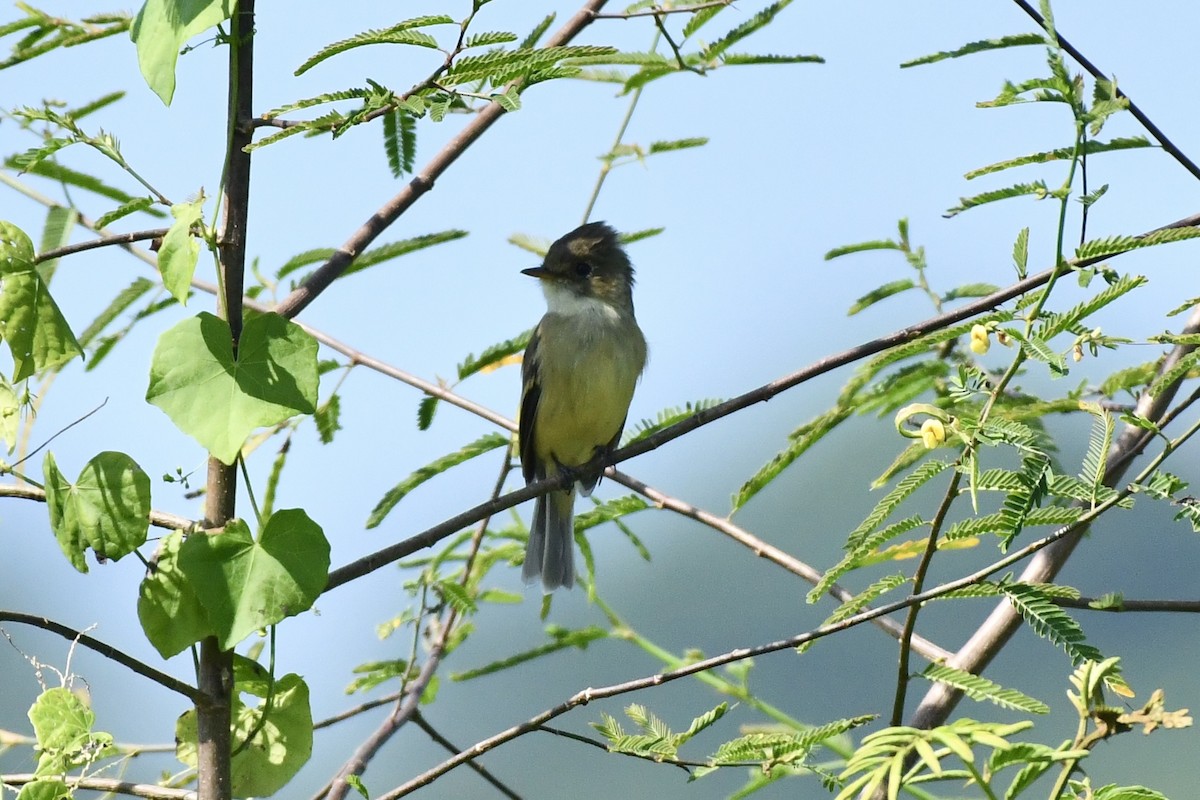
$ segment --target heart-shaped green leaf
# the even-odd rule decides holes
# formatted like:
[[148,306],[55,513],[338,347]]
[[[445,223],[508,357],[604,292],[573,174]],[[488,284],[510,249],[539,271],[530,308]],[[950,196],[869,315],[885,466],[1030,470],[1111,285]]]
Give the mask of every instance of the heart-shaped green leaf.
[[149,525],[150,499],[150,480],[134,460],[124,453],[107,451],[96,455],[84,468],[75,484],[71,484],[58,469],[52,454],[47,452],[43,466],[51,527],[64,553],[78,571],[86,573],[88,569],[84,553],[89,546],[99,558],[118,560],[145,542]]
[[0,336],[8,343],[13,359],[12,383],[16,383],[42,371],[59,366],[82,354],[79,344],[58,307],[49,293],[48,286],[35,266],[32,242],[26,234],[11,223],[0,221]]
[[232,464],[247,436],[257,427],[273,425],[299,413],[313,413],[318,391],[317,342],[298,326],[275,313],[250,316],[244,325],[236,361],[233,354],[230,329],[226,321],[206,312],[181,322],[161,335],[152,360],[150,382],[145,399],[162,409],[180,429],[194,438],[223,463]]
[[174,531],[162,540],[153,567],[141,583],[137,605],[138,616],[147,638],[164,659],[175,655],[206,637],[214,634],[205,612],[192,587],[179,566],[179,553],[183,540],[182,532]]
[[254,631],[309,609],[326,585],[330,559],[330,548],[321,528],[300,509],[285,509],[272,513],[256,542],[243,520],[233,520],[221,534],[189,536],[180,550],[179,565],[188,579],[224,649],[230,649]]

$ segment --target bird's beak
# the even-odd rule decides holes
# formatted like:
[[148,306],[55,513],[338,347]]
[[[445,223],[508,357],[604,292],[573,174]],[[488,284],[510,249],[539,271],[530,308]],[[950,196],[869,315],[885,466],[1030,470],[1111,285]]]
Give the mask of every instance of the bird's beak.
[[543,266],[538,266],[521,270],[522,274],[540,279],[548,278],[552,276],[551,272]]

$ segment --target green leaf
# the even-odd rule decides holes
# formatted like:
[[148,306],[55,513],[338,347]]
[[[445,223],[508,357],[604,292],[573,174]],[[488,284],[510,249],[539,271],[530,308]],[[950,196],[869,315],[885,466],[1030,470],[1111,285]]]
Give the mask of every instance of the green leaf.
[[233,0],[146,0],[133,22],[131,37],[137,47],[139,67],[144,78],[151,89],[166,105],[170,106],[175,88],[175,68],[180,49],[189,39],[230,18],[235,4]]
[[876,581],[861,592],[845,601],[825,620],[824,625],[835,624],[856,614],[864,609],[877,598],[899,587],[907,584],[911,579],[901,574],[893,574]]
[[179,552],[179,566],[191,584],[224,649],[229,649],[257,630],[309,609],[326,585],[330,558],[329,544],[319,526],[300,509],[284,509],[271,514],[256,541],[243,521],[234,520],[219,534],[188,537]]
[[942,51],[900,63],[901,68],[905,68],[934,63],[941,61],[992,50],[1031,45],[1046,45],[1046,36],[1042,33],[1023,33],[992,39],[974,41],[954,50],[948,51]]
[[156,284],[148,278],[138,277],[127,287],[117,294],[107,307],[99,314],[79,336],[79,341],[82,346],[87,346],[110,324],[123,312],[148,291],[153,288]]
[[420,402],[418,408],[418,429],[424,431],[430,428],[437,408],[438,398],[434,396],[426,396]]
[[975,700],[987,700],[1002,708],[1037,714],[1048,714],[1050,709],[1045,703],[1013,689],[1007,689],[983,677],[949,666],[938,664],[931,664],[920,675],[932,681],[941,682],[960,690],[967,696]]
[[847,311],[847,316],[852,316],[884,299],[915,287],[917,285],[910,279],[900,279],[880,286],[857,299]]
[[371,512],[366,523],[367,528],[377,527],[397,504],[409,493],[423,483],[457,465],[497,448],[505,446],[510,442],[510,436],[497,433],[488,433],[454,452],[441,457],[416,470],[387,492]]
[[[268,796],[276,793],[287,784],[311,756],[313,729],[308,687],[300,677],[294,674],[286,674],[271,687],[268,680],[235,684],[236,695],[233,705],[232,731],[234,750],[231,766],[231,792],[234,797]],[[186,765],[195,768],[197,763],[197,734],[196,711],[188,710],[178,720],[176,726],[176,757]],[[243,691],[263,700],[256,706],[249,706],[240,698]],[[246,747],[241,746],[250,733],[257,731]]]
[[398,178],[413,171],[415,160],[416,138],[416,125],[414,117],[408,111],[394,110],[383,115],[383,131],[386,157],[393,176]]
[[[1071,159],[1077,156],[1075,148],[1060,148],[1054,150],[1039,152],[999,162],[967,172],[964,176],[968,180],[1015,167],[1032,164]],[[1120,150],[1150,147],[1154,146],[1143,136],[1115,138],[1107,142],[1094,140],[1090,140],[1080,149],[1078,154],[1083,155]]]
[[158,251],[158,266],[165,287],[180,303],[185,305],[190,291],[190,284],[198,260],[200,245],[191,228],[201,221],[204,198],[202,193],[195,201],[172,205],[171,210],[174,221],[166,234]]
[[1039,200],[1044,199],[1049,195],[1049,191],[1044,181],[1039,180],[1031,183],[1017,184],[999,189],[981,193],[970,197],[961,197],[958,205],[950,208],[942,215],[947,218],[951,218],[971,208],[1009,198],[1032,195]]
[[22,787],[15,800],[73,800],[74,796],[71,790],[64,781],[57,778],[38,778]]
[[162,215],[158,210],[152,208],[156,201],[150,197],[135,197],[123,203],[117,208],[100,216],[95,222],[95,227],[99,230],[124,217],[140,211],[146,211],[155,216]]
[[477,356],[469,354],[464,361],[457,366],[457,372],[458,380],[464,380],[471,375],[482,372],[488,372],[500,366],[512,356],[525,350],[533,333],[533,329],[529,329],[508,340],[490,346]]
[[438,45],[436,40],[431,35],[415,29],[423,27],[456,23],[452,18],[446,15],[427,15],[406,20],[384,29],[368,30],[346,39],[335,42],[323,48],[304,62],[294,73],[297,77],[320,63],[337,54],[359,47],[378,44],[404,44],[436,49]]
[[89,461],[74,484],[69,483],[58,469],[52,454],[48,452],[43,463],[51,527],[64,553],[78,572],[89,572],[84,553],[90,547],[99,559],[119,560],[145,542],[149,525],[150,499],[150,479],[129,456],[118,452],[102,452]]
[[21,403],[12,385],[0,375],[0,441],[4,442],[7,452],[11,454],[16,446],[21,415]]
[[950,466],[949,462],[938,460],[931,460],[923,463],[912,472],[899,481],[896,486],[883,497],[863,521],[849,534],[846,544],[847,549],[854,549],[870,533],[876,529],[899,505],[928,481]]
[[327,401],[314,412],[314,419],[320,439],[323,444],[328,444],[332,443],[335,433],[343,428],[340,424],[340,398],[339,394],[332,394]]
[[1019,232],[1013,248],[1013,259],[1018,279],[1024,279],[1027,274],[1028,251],[1029,229],[1027,226]]
[[1127,786],[1119,786],[1115,784],[1108,784],[1095,791],[1092,800],[1169,800],[1166,796],[1155,790],[1142,786],[1135,785]]
[[779,0],[758,11],[752,16],[722,36],[716,39],[702,50],[701,58],[706,61],[710,61],[726,51],[733,45],[770,24],[779,13],[790,4],[791,0]]
[[813,603],[826,593],[839,578],[861,565],[864,559],[876,552],[878,548],[895,538],[928,523],[920,516],[912,516],[866,535],[859,539],[851,550],[843,557],[839,563],[824,573],[818,583],[807,595],[807,602]]
[[683,406],[670,407],[659,411],[654,419],[643,419],[628,429],[622,439],[621,446],[623,447],[646,438],[661,430],[690,417],[701,411],[717,406],[723,401],[719,399],[708,398],[695,401],[689,401]]
[[236,361],[233,356],[229,324],[213,315],[202,313],[175,326],[160,336],[152,361],[147,400],[164,411],[181,430],[191,436],[225,464],[232,464],[247,436],[257,427],[277,424],[294,415],[314,412],[318,389],[317,342],[295,324],[274,313],[251,316],[245,323]]
[[1164,228],[1141,236],[1114,236],[1088,241],[1078,247],[1076,251],[1076,260],[1091,260],[1103,258],[1127,252],[1134,249],[1149,247],[1162,244],[1192,239],[1200,236],[1200,230],[1195,227],[1186,227],[1182,228]]
[[33,726],[40,755],[36,774],[40,776],[60,775],[74,768],[88,764],[105,755],[105,750],[113,741],[109,734],[93,732],[95,714],[82,698],[70,689],[60,686],[44,690],[29,710],[28,717]]
[[[71,233],[78,220],[78,212],[73,209],[62,206],[51,206],[48,211],[38,252],[44,253],[66,245],[69,241]],[[59,259],[41,260],[38,266],[38,270],[44,281],[49,284],[57,267]]]
[[[209,636],[216,635],[192,586],[179,566],[179,554],[183,541],[183,533],[174,531],[162,539],[152,566],[140,585],[137,606],[138,617],[146,637],[163,658],[170,658]],[[194,536],[205,536],[209,534],[195,532]]]
[[555,627],[548,630],[551,641],[542,645],[467,671],[452,673],[451,679],[455,681],[464,681],[501,671],[561,650],[571,648],[586,649],[589,644],[609,637],[609,632],[602,627],[593,626],[575,630],[567,630]]
[[1049,594],[1040,587],[1028,584],[1014,583],[1000,585],[1001,589],[1021,616],[1031,627],[1037,635],[1063,648],[1076,664],[1089,660],[1099,662],[1105,660],[1097,649],[1085,643],[1084,633],[1076,621],[1066,614],[1061,607],[1051,601]]
[[49,292],[47,284],[35,266],[32,242],[25,233],[11,223],[0,221],[0,336],[8,343],[13,359],[12,383],[16,383],[37,373],[60,366],[81,354],[82,350]]
[[472,34],[468,36],[463,45],[464,48],[485,47],[494,46],[511,42],[517,41],[519,37],[514,33],[503,31],[492,31]]
[[849,408],[838,406],[811,420],[789,434],[789,444],[745,482],[731,498],[731,514],[742,508],[745,504],[779,475],[799,457],[839,424],[849,417],[851,412]]
[[822,56],[807,54],[798,54],[792,55],[776,54],[726,53],[721,56],[721,63],[726,66],[747,65],[782,64],[790,64],[809,63],[824,64],[825,60]]
[[1088,403],[1083,405],[1083,409],[1095,417],[1089,440],[1089,444],[1082,465],[1081,480],[1092,489],[1091,507],[1095,507],[1098,502],[1098,495],[1101,490],[1106,471],[1108,455],[1111,447],[1115,424],[1112,416],[1097,404]]

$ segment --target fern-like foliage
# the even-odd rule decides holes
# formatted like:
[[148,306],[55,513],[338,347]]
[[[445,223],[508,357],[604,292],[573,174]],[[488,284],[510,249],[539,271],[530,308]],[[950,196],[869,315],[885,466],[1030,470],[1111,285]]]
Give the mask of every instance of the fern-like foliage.
[[941,664],[932,664],[920,674],[929,680],[944,683],[960,690],[967,696],[978,701],[988,701],[1002,708],[1037,714],[1048,714],[1050,709],[1045,703],[1013,689],[1005,688],[984,677]]
[[609,633],[606,629],[594,626],[578,629],[568,629],[552,626],[547,631],[551,641],[537,647],[488,663],[480,667],[452,673],[451,678],[456,681],[464,681],[496,673],[565,649],[577,648],[584,651],[592,642],[609,638]]
[[1048,593],[1043,588],[1029,584],[1017,583],[1001,584],[1001,589],[1022,618],[1026,621],[1037,635],[1064,649],[1075,664],[1088,660],[1102,662],[1103,658],[1096,648],[1086,643],[1086,638],[1081,627],[1059,606],[1052,602]]
[[724,400],[715,398],[707,398],[695,401],[690,401],[681,406],[670,407],[659,411],[654,419],[642,419],[626,432],[621,443],[622,447],[647,438],[662,430],[678,423],[700,412],[719,405]]
[[404,44],[436,49],[438,45],[436,39],[418,28],[451,24],[455,24],[455,20],[447,15],[428,15],[403,21],[384,29],[368,30],[343,40],[338,41],[324,47],[299,66],[294,73],[297,77],[320,63],[340,53],[360,47],[379,44]]
[[387,492],[380,500],[370,514],[366,524],[367,529],[377,527],[403,498],[417,487],[451,468],[492,450],[505,446],[509,443],[510,437],[496,433],[489,433],[453,452],[443,456],[416,470]]

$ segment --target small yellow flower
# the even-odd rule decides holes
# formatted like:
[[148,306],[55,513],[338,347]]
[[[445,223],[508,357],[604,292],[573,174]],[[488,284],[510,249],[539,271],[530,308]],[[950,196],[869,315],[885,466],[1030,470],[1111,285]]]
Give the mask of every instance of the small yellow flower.
[[946,432],[944,424],[939,420],[935,418],[931,418],[925,420],[922,424],[920,430],[923,443],[927,449],[935,449],[946,440]]
[[987,353],[990,347],[989,331],[987,327],[981,324],[977,324],[972,327],[970,335],[970,349],[975,353],[979,355],[983,355]]
[[1074,345],[1072,355],[1074,362],[1079,362],[1083,359],[1084,355],[1083,346],[1078,343]]

